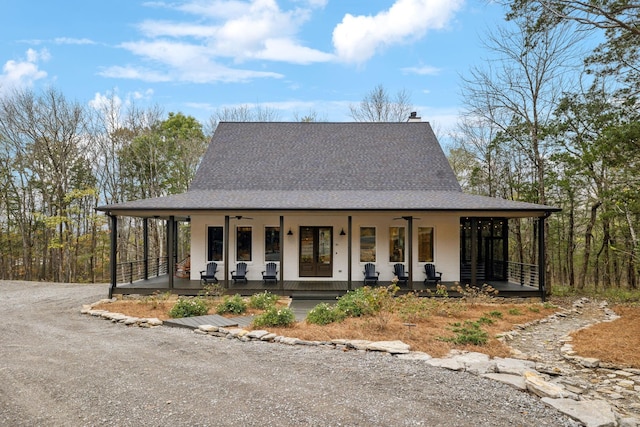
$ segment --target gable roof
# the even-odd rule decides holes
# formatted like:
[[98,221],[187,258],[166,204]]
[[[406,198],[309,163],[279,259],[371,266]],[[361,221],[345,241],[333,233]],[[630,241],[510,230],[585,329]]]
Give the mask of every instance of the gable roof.
[[173,215],[186,211],[243,210],[375,210],[398,211],[405,210],[507,212],[539,216],[558,209],[542,205],[464,194],[428,122],[390,123],[342,123],[222,122],[218,126],[188,191],[182,194],[102,206],[97,209],[117,214],[138,216]]
[[189,190],[256,190],[279,191],[305,190],[309,191],[364,190],[382,191],[413,190],[461,191],[459,184],[428,122],[392,123],[275,123],[250,123],[224,122],[219,124]]

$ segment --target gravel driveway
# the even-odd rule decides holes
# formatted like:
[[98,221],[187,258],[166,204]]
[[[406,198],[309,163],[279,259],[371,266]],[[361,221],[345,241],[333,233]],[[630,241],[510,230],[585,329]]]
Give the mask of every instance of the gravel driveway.
[[452,426],[576,426],[574,422],[552,409],[545,407],[538,399],[504,385],[471,375],[432,367],[417,361],[406,361],[378,353],[344,352],[320,348],[222,339],[194,334],[189,330],[164,327],[149,329],[113,324],[94,317],[80,314],[81,305],[94,302],[108,295],[108,285],[87,285],[0,281],[0,425],[15,426]]

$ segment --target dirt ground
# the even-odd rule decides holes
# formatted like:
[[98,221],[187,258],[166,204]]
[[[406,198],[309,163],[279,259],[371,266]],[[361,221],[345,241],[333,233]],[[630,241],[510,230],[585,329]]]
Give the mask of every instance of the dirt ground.
[[163,327],[148,329],[115,324],[79,313],[81,306],[105,297],[108,285],[83,285],[1,281],[0,286],[0,310],[3,330],[0,336],[0,425],[21,426],[45,425],[52,426],[345,426],[575,426],[575,423],[530,395],[480,377],[431,367],[419,361],[407,361],[375,352],[337,351],[324,348],[231,340],[198,335],[184,329]]

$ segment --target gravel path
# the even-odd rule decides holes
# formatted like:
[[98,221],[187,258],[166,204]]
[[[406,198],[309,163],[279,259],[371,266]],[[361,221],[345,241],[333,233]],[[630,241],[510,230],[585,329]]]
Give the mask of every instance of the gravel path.
[[25,426],[423,426],[576,426],[575,422],[545,406],[536,398],[507,386],[469,374],[431,367],[419,361],[407,361],[372,352],[343,352],[321,348],[222,339],[194,334],[186,329],[161,327],[149,329],[113,324],[79,313],[81,305],[97,301],[107,295],[107,286],[0,281],[0,425]]

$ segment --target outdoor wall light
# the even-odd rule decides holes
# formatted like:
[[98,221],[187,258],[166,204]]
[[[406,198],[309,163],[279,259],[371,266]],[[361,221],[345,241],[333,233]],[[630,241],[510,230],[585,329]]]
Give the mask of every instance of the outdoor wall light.
[[340,233],[338,234],[341,236],[345,236],[346,234],[344,230],[344,228],[342,228]]
[[288,236],[293,236],[293,233],[291,227],[287,233]]

